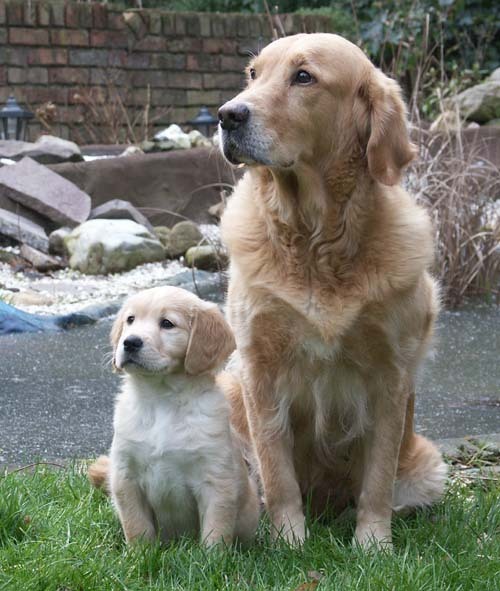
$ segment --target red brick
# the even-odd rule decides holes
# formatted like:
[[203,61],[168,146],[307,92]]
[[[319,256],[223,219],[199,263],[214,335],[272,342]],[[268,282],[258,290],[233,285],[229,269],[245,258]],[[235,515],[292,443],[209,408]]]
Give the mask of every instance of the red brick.
[[69,49],[69,64],[72,66],[108,66],[108,50],[102,49],[84,48],[86,49]]
[[200,13],[198,16],[200,27],[200,33],[202,37],[210,37],[211,33],[211,24],[212,14]]
[[248,58],[241,56],[224,56],[226,55],[220,57],[220,72],[242,72],[244,69],[248,61]]
[[91,31],[91,36],[90,38],[91,46],[96,47],[101,47],[124,48],[128,47],[128,37],[126,33],[121,31]]
[[62,3],[54,3],[51,7],[51,24],[55,26],[59,26],[64,27],[65,23],[65,5]]
[[35,49],[30,49],[27,56],[27,61],[28,65],[63,65],[67,64],[68,58],[67,50],[59,48],[39,48]]
[[5,66],[1,65],[0,68],[0,86],[5,86],[7,83],[7,69]]
[[219,89],[240,88],[243,80],[243,76],[239,74],[231,73],[214,73],[210,74],[203,74],[203,87],[207,89]]
[[14,47],[12,46],[7,48],[7,57],[6,61],[8,65],[23,66],[27,66],[27,61],[28,49],[23,47]]
[[103,29],[107,27],[107,20],[108,10],[106,5],[100,4],[92,4],[93,23],[93,27],[96,28]]
[[[151,67],[164,70],[184,70],[186,67],[186,56],[183,54],[179,54],[164,53],[160,54],[156,54],[151,56]],[[146,54],[138,54],[141,55],[148,55]]]
[[38,15],[37,19],[38,25],[43,26],[50,26],[50,5],[45,3],[38,3]]
[[176,13],[175,18],[175,34],[179,36],[185,36],[186,34],[186,23],[185,16],[179,13]]
[[149,30],[150,34],[155,35],[162,35],[162,19],[160,13],[151,12],[149,15]]
[[127,72],[123,70],[118,70],[100,69],[92,68],[90,71],[90,84],[95,86],[104,85],[112,85],[117,86],[130,85],[130,80]]
[[123,54],[122,65],[129,69],[146,69],[150,67],[152,60],[152,56],[147,53],[134,53],[128,54],[124,51]]
[[36,26],[37,22],[37,5],[30,2],[25,2],[24,9],[24,26]]
[[139,51],[158,52],[165,51],[167,47],[167,41],[165,38],[157,36],[148,36],[134,43],[134,51]]
[[192,71],[219,71],[220,63],[220,59],[219,55],[207,54],[200,53],[202,54],[191,54],[187,56],[186,65],[186,69]]
[[30,105],[43,103],[51,101],[57,104],[66,104],[67,100],[67,90],[66,88],[46,86],[22,86],[19,90],[19,99]]
[[180,39],[167,39],[167,51],[175,53],[196,53],[202,50],[202,44],[201,39],[189,38],[184,38]]
[[70,46],[89,46],[89,36],[87,31],[70,29],[52,29],[50,33],[51,40],[51,44],[55,45]]
[[2,24],[2,25],[6,23],[6,10],[5,5],[4,3],[0,3],[0,24]]
[[164,107],[167,106],[186,106],[186,91],[181,89],[177,90],[170,89],[166,90],[163,89],[159,90],[153,89],[151,99],[152,104]]
[[170,74],[167,80],[167,76],[164,72],[158,71],[138,71],[132,73],[131,79],[131,83],[133,87],[145,87],[149,85],[152,87],[160,87],[165,88],[170,86]]
[[[108,57],[108,66],[115,67],[124,67],[127,62],[128,56],[129,58],[128,52],[122,49],[120,50],[114,50],[102,49],[101,51],[105,52]],[[148,55],[144,57],[149,57]]]
[[48,74],[46,68],[20,68],[10,67],[8,70],[8,80],[9,84],[23,84],[27,83],[34,84],[48,84]]
[[174,35],[175,31],[175,14],[171,13],[167,14],[162,14],[162,31],[165,36],[169,36]]
[[0,28],[0,47],[5,47],[7,43],[7,28],[1,27]]
[[120,12],[112,11],[108,11],[108,25],[109,29],[120,31],[126,29],[126,24],[121,11]]
[[11,28],[9,31],[9,43],[17,45],[47,45],[49,42],[49,36],[48,31],[41,29],[17,28]]
[[210,38],[208,39],[203,39],[203,52],[211,53],[215,53],[234,54],[236,51],[237,45],[236,41],[229,39],[218,39]]
[[89,81],[89,70],[86,68],[77,68],[65,67],[63,68],[53,68],[49,69],[49,82],[52,84],[71,84],[86,85]]
[[6,5],[7,11],[7,23],[11,26],[18,26],[24,24],[24,7],[22,2],[18,1],[19,2],[12,2]]
[[192,72],[168,72],[168,86],[171,88],[196,89],[202,89],[202,75],[198,73]]
[[220,103],[220,92],[217,90],[188,90],[185,104],[189,106],[201,106],[205,105],[210,106],[218,106]]
[[211,14],[211,32],[214,38],[224,38],[225,36],[230,36],[230,32],[226,35],[225,26],[225,15],[217,14]]
[[74,28],[88,28],[92,26],[92,6],[85,4],[76,4],[72,3],[65,6],[65,23],[67,27]]

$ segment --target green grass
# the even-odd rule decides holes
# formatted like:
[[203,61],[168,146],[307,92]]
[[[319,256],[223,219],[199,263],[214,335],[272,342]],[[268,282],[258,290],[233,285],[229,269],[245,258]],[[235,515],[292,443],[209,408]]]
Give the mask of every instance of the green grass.
[[208,591],[217,589],[252,590],[368,590],[427,591],[436,589],[453,591],[498,590],[500,577],[500,482],[490,475],[467,481],[454,479],[444,501],[431,510],[422,511],[413,516],[394,520],[395,554],[366,554],[351,545],[353,526],[352,515],[326,524],[310,523],[310,537],[301,550],[292,550],[284,544],[272,544],[265,522],[261,527],[255,544],[250,550],[232,549],[207,551],[194,541],[184,540],[166,547],[154,546],[127,548],[108,498],[88,485],[82,465],[59,470],[43,466],[33,472],[23,471],[0,476],[0,589],[11,591],[86,591],[171,589]]

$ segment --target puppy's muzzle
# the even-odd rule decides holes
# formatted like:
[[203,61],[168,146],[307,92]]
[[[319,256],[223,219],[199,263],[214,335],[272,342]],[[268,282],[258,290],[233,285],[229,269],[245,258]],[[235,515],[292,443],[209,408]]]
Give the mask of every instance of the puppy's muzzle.
[[218,112],[218,116],[221,128],[227,131],[233,131],[243,126],[248,120],[250,116],[250,111],[248,107],[245,103],[233,103],[229,102],[221,107]]
[[125,352],[131,354],[129,353],[134,353],[140,350],[143,346],[143,342],[141,338],[137,336],[128,336],[123,342],[123,347]]

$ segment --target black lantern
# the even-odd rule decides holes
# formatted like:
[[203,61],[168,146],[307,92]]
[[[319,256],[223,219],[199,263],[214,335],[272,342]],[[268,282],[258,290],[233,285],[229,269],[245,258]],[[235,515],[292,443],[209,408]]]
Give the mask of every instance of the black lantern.
[[24,140],[26,134],[27,122],[34,117],[33,113],[20,107],[14,96],[10,96],[7,101],[6,106],[0,110],[0,119],[2,126],[0,129],[1,135],[3,139],[10,140],[8,139]]
[[203,105],[200,110],[197,116],[192,120],[187,123],[202,133],[206,137],[210,137],[211,133],[211,128],[215,127],[218,123],[218,119],[216,117],[212,116],[207,107]]

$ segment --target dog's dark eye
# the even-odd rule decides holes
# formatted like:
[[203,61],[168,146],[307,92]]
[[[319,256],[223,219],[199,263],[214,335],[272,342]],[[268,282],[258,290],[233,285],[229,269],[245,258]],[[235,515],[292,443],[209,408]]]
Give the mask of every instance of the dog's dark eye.
[[160,323],[160,327],[163,329],[170,329],[175,327],[175,326],[170,320],[166,319],[162,319]]
[[299,70],[296,74],[294,79],[293,82],[297,84],[301,84],[304,85],[312,83],[314,79],[311,74],[304,70]]
[[135,316],[131,315],[132,316],[128,316],[126,320],[127,324],[131,325],[134,321],[135,320]]
[[256,77],[256,72],[254,68],[250,68],[249,73],[251,79],[254,80]]

